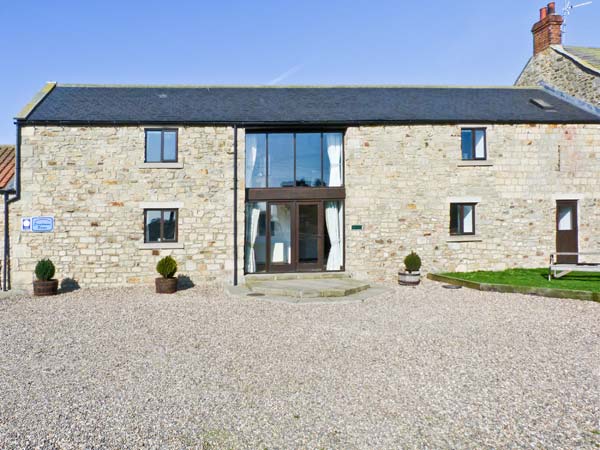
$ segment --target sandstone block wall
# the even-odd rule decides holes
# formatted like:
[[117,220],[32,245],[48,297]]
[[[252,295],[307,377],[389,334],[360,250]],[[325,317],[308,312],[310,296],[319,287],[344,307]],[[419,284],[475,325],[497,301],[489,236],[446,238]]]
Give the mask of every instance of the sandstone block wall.
[[[12,282],[15,287],[30,287],[36,262],[43,257],[50,257],[57,264],[57,277],[74,279],[82,286],[120,285],[153,282],[157,260],[166,255],[173,255],[179,263],[179,272],[188,276],[195,282],[222,282],[233,277],[233,129],[225,127],[179,127],[179,161],[183,163],[183,169],[148,169],[139,167],[144,161],[145,127],[24,127],[22,131],[22,200],[11,205]],[[140,249],[144,234],[142,202],[183,202],[179,212],[179,240],[184,246],[179,249]],[[56,221],[54,233],[20,233],[20,216],[53,215]],[[243,188],[239,198],[243,212]],[[241,132],[240,149],[245,145]]]
[[[345,137],[346,208],[346,270],[359,277],[393,282],[407,252],[414,249],[421,254],[425,271],[492,269],[545,266],[555,243],[555,198],[580,198],[580,251],[600,249],[600,125],[496,125],[487,127],[488,156],[491,166],[465,166],[460,159],[460,126],[393,126],[348,128]],[[228,127],[179,127],[179,154],[183,169],[140,169],[144,159],[144,127],[24,127],[22,139],[22,200],[11,205],[11,246],[13,287],[30,287],[36,262],[47,256],[57,264],[57,277],[74,279],[83,287],[153,283],[156,262],[168,253],[178,260],[181,272],[195,283],[231,283],[233,276],[233,129]],[[152,250],[139,248],[143,240],[143,202],[180,202],[179,235],[183,248]],[[476,213],[476,236],[465,239],[449,237],[449,208],[450,198],[479,198]],[[242,280],[244,245],[244,131],[240,130],[238,168],[238,274]],[[19,232],[21,216],[52,215],[56,218],[55,232],[46,234]],[[363,225],[363,230],[351,230],[353,224]]]
[[600,106],[600,76],[582,67],[572,60],[550,48],[538,54],[531,59],[519,77],[515,84],[519,86],[530,86],[537,85],[541,80],[570,95],[581,99],[595,106]]
[[[555,251],[555,198],[580,198],[580,251],[600,251],[600,126],[496,125],[487,127],[488,158],[491,166],[463,166],[461,159],[461,126],[407,126],[350,128],[346,135],[346,269],[357,276],[369,279],[393,281],[405,255],[414,249],[422,256],[424,271],[463,271],[517,267],[543,267],[547,265],[550,252]],[[479,198],[476,208],[476,236],[454,238],[449,235],[450,200],[454,198]],[[363,230],[351,230],[352,224],[363,225]]]

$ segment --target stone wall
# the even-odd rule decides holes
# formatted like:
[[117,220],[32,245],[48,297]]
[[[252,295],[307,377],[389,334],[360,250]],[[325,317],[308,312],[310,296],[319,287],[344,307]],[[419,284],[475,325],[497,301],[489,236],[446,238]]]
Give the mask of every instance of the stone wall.
[[[580,198],[580,250],[600,250],[600,126],[496,125],[487,127],[489,166],[468,166],[461,161],[460,126],[401,126],[348,128],[345,138],[346,204],[346,268],[351,274],[373,280],[394,281],[405,254],[414,249],[422,255],[425,270],[463,270],[545,266],[555,243],[555,198]],[[179,154],[183,169],[140,168],[144,158],[144,127],[23,127],[22,152],[22,200],[11,205],[12,286],[30,288],[36,261],[47,256],[55,262],[59,279],[72,278],[84,287],[146,283],[152,283],[156,263],[163,255],[172,254],[180,264],[180,272],[196,283],[231,283],[233,272],[233,129],[226,127],[179,127]],[[154,250],[139,248],[143,240],[143,202],[180,202],[179,235],[183,248]],[[476,236],[467,240],[449,237],[449,204],[451,199],[476,197]],[[244,227],[244,130],[239,131],[238,275],[242,276]],[[52,215],[56,217],[56,231],[46,234],[19,232],[21,216]],[[363,230],[350,230],[355,223],[363,226]]]
[[[510,267],[543,267],[547,265],[550,252],[555,251],[555,198],[580,198],[580,251],[600,251],[600,126],[496,125],[487,127],[488,159],[491,166],[467,166],[461,161],[460,126],[359,127],[349,129],[346,135],[346,270],[360,277],[376,280],[393,281],[405,255],[413,249],[422,256],[425,271],[467,271],[479,269],[502,269]],[[476,199],[476,236],[452,238],[449,234],[449,212],[451,199]],[[352,225],[363,225],[363,230],[351,230]]]
[[595,106],[600,106],[600,76],[583,67],[567,57],[550,48],[535,56],[530,60],[514,85],[521,86],[529,86],[536,85],[542,81],[570,95],[581,99]]
[[[180,273],[188,276],[195,282],[223,282],[233,277],[233,129],[224,127],[179,127],[179,161],[184,163],[182,169],[161,169],[143,168],[145,139],[143,127],[25,127],[22,131],[22,199],[11,206],[12,286],[30,286],[36,261],[44,257],[50,257],[56,264],[59,278],[72,278],[82,286],[117,285],[153,282],[157,260],[166,255],[173,255],[179,263]],[[179,214],[179,239],[184,248],[152,250],[140,248],[144,235],[142,202],[182,202]],[[56,220],[55,231],[50,234],[19,232],[20,216],[53,215]],[[239,196],[243,212],[243,188]],[[239,146],[243,150],[244,142],[242,132]]]

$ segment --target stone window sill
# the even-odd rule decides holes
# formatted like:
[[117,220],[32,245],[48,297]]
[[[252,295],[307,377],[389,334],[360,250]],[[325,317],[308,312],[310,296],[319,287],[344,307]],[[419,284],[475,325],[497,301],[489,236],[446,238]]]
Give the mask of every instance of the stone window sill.
[[457,235],[455,236],[451,236],[446,239],[447,244],[448,243],[455,243],[474,242],[482,242],[482,238],[476,235]]
[[184,249],[184,244],[176,242],[168,242],[164,243],[139,243],[138,248],[143,250],[166,249]]
[[464,161],[460,161],[457,165],[457,167],[491,167],[494,165],[492,160],[465,160]]
[[183,162],[176,162],[174,163],[144,163],[138,164],[138,168],[141,169],[183,169],[184,165],[183,166]]

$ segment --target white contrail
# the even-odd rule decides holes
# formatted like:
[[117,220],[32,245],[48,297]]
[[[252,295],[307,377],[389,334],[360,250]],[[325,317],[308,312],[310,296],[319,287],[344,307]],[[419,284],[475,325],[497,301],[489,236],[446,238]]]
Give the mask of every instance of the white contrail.
[[303,64],[299,64],[291,68],[285,72],[273,79],[266,84],[270,85],[274,85],[279,83],[289,77],[303,68]]

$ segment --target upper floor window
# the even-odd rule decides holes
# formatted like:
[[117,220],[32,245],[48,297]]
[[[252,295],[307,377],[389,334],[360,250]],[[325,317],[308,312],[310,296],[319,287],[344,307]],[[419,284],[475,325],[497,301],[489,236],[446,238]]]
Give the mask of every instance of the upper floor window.
[[475,203],[450,203],[450,235],[470,235],[475,234]]
[[144,228],[145,230],[144,243],[177,242],[178,236],[178,228],[177,223],[178,209],[144,209]]
[[283,133],[276,132],[272,133],[247,133],[246,138],[246,187],[251,188],[312,187],[339,187],[343,185],[343,134],[339,132],[323,132]]
[[486,138],[486,129],[482,128],[466,128],[461,130],[461,136],[462,160],[483,160],[487,159]]
[[172,162],[177,162],[178,154],[177,145],[178,147],[178,137],[176,129],[145,129],[145,162],[149,163]]

